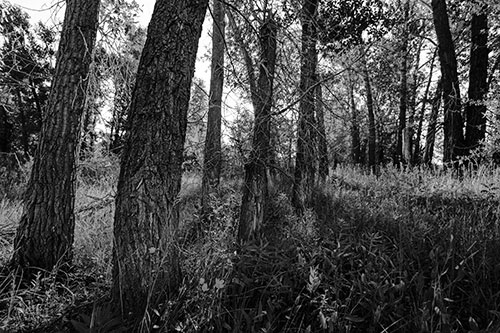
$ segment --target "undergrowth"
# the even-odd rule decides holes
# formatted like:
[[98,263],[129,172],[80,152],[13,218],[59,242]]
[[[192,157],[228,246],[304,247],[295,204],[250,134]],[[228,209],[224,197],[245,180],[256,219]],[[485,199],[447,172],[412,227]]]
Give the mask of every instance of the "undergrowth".
[[[500,332],[500,287],[499,170],[482,168],[459,179],[446,172],[438,173],[417,169],[407,171],[387,168],[376,177],[357,170],[339,168],[323,186],[316,188],[314,205],[299,217],[290,204],[289,185],[277,182],[268,205],[267,221],[257,241],[241,246],[235,242],[240,200],[241,180],[224,179],[212,199],[212,212],[207,222],[201,224],[199,214],[200,174],[185,174],[180,196],[181,216],[179,247],[181,251],[184,282],[177,296],[166,304],[152,327],[155,331],[184,332]],[[21,286],[6,275],[0,289],[1,330],[10,331],[56,328],[63,331],[94,332],[127,331],[126,327],[103,304],[111,283],[110,271],[115,188],[117,173],[116,161],[102,160],[102,164],[91,162],[85,172],[81,169],[76,208],[75,269],[66,279],[56,280],[49,274],[36,278],[30,286]],[[0,245],[4,262],[10,257],[13,234],[22,209],[18,198],[4,197],[0,203]]]

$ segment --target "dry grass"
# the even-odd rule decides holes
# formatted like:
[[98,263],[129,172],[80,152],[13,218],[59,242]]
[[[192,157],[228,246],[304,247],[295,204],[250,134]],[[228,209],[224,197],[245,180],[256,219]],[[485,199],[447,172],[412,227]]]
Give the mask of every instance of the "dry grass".
[[[182,264],[185,280],[178,297],[166,304],[157,323],[164,331],[269,332],[498,332],[500,319],[500,225],[500,171],[484,168],[460,180],[447,173],[436,174],[426,170],[403,171],[391,168],[383,169],[378,177],[347,168],[340,168],[331,178],[329,184],[318,190],[315,205],[302,217],[296,216],[289,202],[288,188],[283,186],[273,194],[268,221],[260,241],[241,247],[235,245],[236,222],[239,211],[241,180],[224,180],[219,192],[214,195],[211,223],[203,227],[202,233],[190,234],[199,225],[198,206],[201,178],[195,173],[185,175],[180,196],[181,214]],[[21,286],[6,278],[0,289],[0,330],[18,331],[40,327],[70,327],[62,318],[77,318],[92,313],[106,317],[106,310],[92,306],[93,302],[107,295],[111,281],[110,274],[115,187],[117,175],[116,161],[101,160],[88,164],[86,174],[79,183],[76,200],[75,271],[62,280],[41,276],[28,286]],[[10,255],[13,234],[21,213],[20,200],[4,199],[0,203],[0,248],[4,262]]]

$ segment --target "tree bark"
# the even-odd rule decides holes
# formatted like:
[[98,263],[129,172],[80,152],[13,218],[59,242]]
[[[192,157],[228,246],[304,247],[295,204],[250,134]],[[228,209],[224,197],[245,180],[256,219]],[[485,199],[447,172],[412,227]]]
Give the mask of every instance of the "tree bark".
[[433,19],[438,42],[438,52],[441,65],[444,112],[444,134],[443,161],[447,163],[456,161],[458,157],[463,153],[464,144],[463,125],[463,119],[461,113],[461,103],[460,88],[458,79],[456,55],[450,28],[446,4],[445,0],[432,0]]
[[211,78],[210,82],[209,103],[207,129],[205,141],[202,186],[202,197],[201,201],[202,207],[202,214],[206,218],[210,211],[210,204],[209,195],[219,184],[220,178],[222,157],[221,150],[221,111],[224,76],[225,15],[224,6],[221,0],[214,0],[213,18],[212,49]]
[[406,0],[404,7],[404,27],[402,39],[401,59],[400,80],[400,86],[399,91],[400,95],[399,114],[399,120],[397,136],[396,157],[395,155],[394,163],[399,167],[403,164],[408,163],[404,155],[405,148],[403,142],[407,142],[404,137],[407,126],[407,122],[408,92],[408,83],[407,85],[408,77],[408,55],[409,33],[408,29],[409,11],[409,0]]
[[305,0],[302,10],[302,36],[301,67],[300,86],[299,90],[302,97],[299,108],[299,116],[296,157],[294,176],[294,182],[292,203],[297,211],[301,212],[311,203],[316,173],[316,158],[317,154],[316,143],[315,91],[314,90],[316,71],[318,59],[316,47],[318,35],[317,34],[316,23],[318,12],[318,0]]
[[319,154],[318,173],[319,179],[321,182],[325,182],[328,176],[329,172],[329,168],[328,149],[326,133],[324,115],[324,111],[322,87],[321,83],[317,83],[315,90],[316,94],[315,106],[317,119],[318,137],[318,156]]
[[277,47],[276,37],[277,33],[277,26],[271,13],[267,12],[266,17],[259,31],[260,47],[260,56],[259,77],[252,94],[255,114],[254,121],[252,148],[248,162],[245,166],[245,177],[239,223],[238,240],[242,242],[254,239],[263,222],[268,198],[268,170],[270,154],[270,132],[271,112],[275,71]]
[[434,52],[430,65],[429,76],[423,98],[422,99],[422,104],[419,116],[419,119],[415,141],[415,146],[413,154],[413,160],[416,165],[421,163],[422,156],[421,155],[421,144],[420,144],[422,133],[423,124],[425,116],[425,110],[428,103],[429,93],[434,71],[434,67],[436,55],[436,52]]
[[124,315],[135,319],[145,314],[148,310],[157,308],[158,304],[177,291],[181,280],[176,241],[179,214],[177,203],[181,183],[183,154],[191,83],[193,75],[199,38],[209,0],[157,0],[148,29],[147,37],[140,61],[131,103],[126,136],[117,191],[114,225],[113,276],[112,296],[114,304],[119,307]]
[[366,103],[368,114],[368,166],[373,174],[377,174],[377,167],[376,154],[377,150],[376,135],[376,127],[374,110],[373,97],[371,86],[371,82],[367,65],[366,54],[363,54],[362,61],[363,71],[363,75],[365,86],[366,99]]
[[24,209],[14,242],[15,251],[11,262],[12,266],[19,266],[25,268],[32,266],[51,271],[55,267],[70,263],[72,256],[72,247],[75,223],[74,210],[75,188],[75,167],[81,128],[81,120],[85,104],[89,68],[96,36],[100,0],[68,0],[56,62],[56,67],[46,114],[44,115],[41,135],[25,197]]
[[488,56],[489,52],[487,44],[488,40],[488,28],[487,5],[485,5],[480,13],[473,14],[471,22],[471,42],[470,63],[468,101],[465,108],[467,120],[466,129],[466,146],[469,151],[478,148],[485,138],[486,130],[486,110],[485,99],[488,89],[487,77],[488,75]]
[[351,117],[351,156],[353,163],[357,165],[361,164],[362,160],[361,145],[360,133],[358,123],[358,112],[356,106],[355,98],[354,93],[354,82],[352,76],[352,70],[349,70],[349,94]]
[[442,79],[440,78],[437,85],[434,97],[432,103],[432,109],[428,125],[425,148],[424,151],[423,163],[426,165],[432,165],[436,133],[437,122],[439,110],[441,106],[441,102],[443,95],[443,90]]

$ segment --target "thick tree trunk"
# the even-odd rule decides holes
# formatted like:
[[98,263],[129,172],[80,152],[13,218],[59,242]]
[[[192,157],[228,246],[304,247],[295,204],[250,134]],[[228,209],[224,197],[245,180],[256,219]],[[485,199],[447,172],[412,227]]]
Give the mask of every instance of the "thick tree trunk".
[[456,54],[450,29],[449,22],[445,0],[432,0],[433,17],[438,43],[438,52],[441,65],[443,95],[444,115],[444,134],[443,161],[447,163],[456,161],[458,157],[463,153],[464,144],[463,125],[463,119],[461,113],[461,103],[460,88],[458,78]]
[[351,125],[350,129],[351,135],[351,156],[353,163],[357,165],[362,163],[362,159],[361,144],[360,133],[358,123],[358,111],[356,107],[354,92],[354,82],[353,82],[351,70],[349,70],[349,94],[351,118]]
[[405,148],[404,142],[406,142],[405,137],[405,130],[407,127],[407,120],[408,94],[408,54],[409,34],[408,30],[409,8],[409,1],[407,0],[404,6],[404,27],[402,39],[401,57],[400,80],[399,94],[400,92],[399,117],[396,151],[394,162],[398,167],[409,162],[405,158]]
[[319,82],[315,89],[316,93],[315,108],[316,110],[318,134],[318,174],[320,182],[325,182],[328,176],[329,172],[328,148],[327,141],[324,116],[323,94],[322,91],[322,86]]
[[487,44],[488,40],[488,29],[487,4],[482,9],[481,13],[473,14],[471,22],[471,42],[470,63],[468,101],[465,108],[467,120],[466,131],[466,146],[469,151],[478,148],[485,138],[486,130],[486,110],[485,99],[488,89],[487,79],[488,73],[488,54],[489,52]]
[[366,99],[366,103],[368,114],[368,166],[373,174],[377,174],[377,165],[376,154],[377,150],[376,135],[376,126],[374,110],[373,96],[371,86],[371,82],[367,65],[366,58],[366,54],[363,54],[362,61],[363,71],[363,75],[365,86]]
[[299,91],[302,97],[300,102],[296,157],[294,176],[293,196],[292,201],[294,206],[298,211],[302,211],[311,203],[316,173],[316,159],[317,155],[316,142],[315,92],[314,86],[316,82],[316,70],[318,59],[316,47],[317,41],[317,32],[316,25],[318,5],[318,0],[305,0],[302,10],[302,39],[301,66],[300,87]]
[[193,75],[199,38],[209,0],[157,0],[148,29],[147,37],[139,64],[128,120],[126,141],[123,149],[120,174],[118,183],[114,224],[113,279],[112,293],[114,304],[120,308],[125,316],[135,318],[142,316],[150,309],[154,309],[169,295],[176,292],[181,280],[176,241],[178,222],[178,195],[181,184],[183,154],[191,83]]
[[84,111],[89,68],[97,31],[99,0],[68,0],[56,63],[56,67],[46,114],[44,115],[41,135],[25,197],[24,209],[14,243],[15,251],[11,262],[13,266],[28,267],[32,266],[51,271],[56,265],[63,265],[71,262],[75,221],[74,214],[76,154],[80,136],[82,115]]
[[245,166],[245,178],[239,223],[238,238],[239,242],[245,242],[255,237],[263,222],[268,198],[268,170],[270,154],[270,132],[271,112],[275,71],[277,47],[276,37],[277,33],[277,26],[271,13],[267,12],[267,16],[260,30],[259,35],[261,52],[259,71],[259,78],[252,94],[255,114],[254,121],[252,148],[248,162]]
[[440,109],[443,92],[442,79],[440,78],[437,85],[434,97],[432,103],[432,109],[428,125],[425,148],[424,151],[423,164],[431,166],[432,162],[434,150],[436,131],[439,109]]
[[221,113],[224,73],[224,55],[225,21],[224,6],[221,0],[214,0],[213,19],[212,46],[212,57],[208,117],[207,128],[204,151],[203,177],[202,180],[202,197],[201,201],[202,207],[202,214],[206,218],[210,211],[210,194],[219,184],[221,169],[222,156],[221,151]]

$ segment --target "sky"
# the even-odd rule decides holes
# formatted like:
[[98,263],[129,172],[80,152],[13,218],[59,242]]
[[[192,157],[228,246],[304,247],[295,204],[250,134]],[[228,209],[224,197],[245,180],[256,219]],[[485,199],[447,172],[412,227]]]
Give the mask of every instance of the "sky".
[[[60,0],[9,0],[10,3],[18,5],[30,15],[32,20],[36,22],[41,21],[45,23],[51,22],[53,18],[53,9],[54,5],[62,1]],[[139,23],[144,26],[147,26],[151,17],[153,11],[155,0],[137,0],[137,3],[142,6],[142,11],[139,15]],[[60,11],[60,17],[62,18],[64,12]]]

